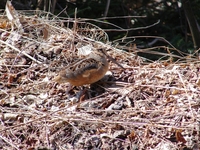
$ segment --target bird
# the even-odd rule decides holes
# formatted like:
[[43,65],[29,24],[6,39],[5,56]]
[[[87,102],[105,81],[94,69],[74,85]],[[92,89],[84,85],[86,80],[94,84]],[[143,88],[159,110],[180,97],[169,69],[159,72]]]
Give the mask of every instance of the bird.
[[104,49],[97,49],[91,51],[88,56],[73,63],[72,63],[65,67],[61,69],[61,70],[59,73],[53,80],[54,81],[60,84],[60,83],[64,83],[69,82],[71,85],[76,86],[82,86],[87,84],[91,84],[96,82],[103,78],[106,73],[107,72],[109,67],[109,63],[107,59],[107,56]]

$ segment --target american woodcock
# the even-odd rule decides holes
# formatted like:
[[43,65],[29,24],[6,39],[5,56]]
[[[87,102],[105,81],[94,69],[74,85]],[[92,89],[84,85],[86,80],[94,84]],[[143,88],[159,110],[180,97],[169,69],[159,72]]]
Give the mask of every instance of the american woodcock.
[[122,66],[118,64],[115,60],[110,57],[111,56],[106,55],[106,52],[102,49],[92,51],[85,59],[79,60],[71,64],[64,68],[60,71],[58,76],[56,76],[53,80],[59,83],[63,83],[68,82],[72,85],[77,86],[81,86],[87,84],[91,84],[98,81],[99,80],[104,77],[109,67],[109,62],[108,64],[107,58],[109,59],[118,65],[123,68]]

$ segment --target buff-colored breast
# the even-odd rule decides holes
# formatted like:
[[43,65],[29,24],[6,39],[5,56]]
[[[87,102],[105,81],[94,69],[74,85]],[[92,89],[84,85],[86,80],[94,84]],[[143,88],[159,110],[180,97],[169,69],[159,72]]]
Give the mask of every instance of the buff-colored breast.
[[104,54],[97,51],[93,52],[89,55],[89,56],[84,59],[83,59],[71,64],[64,68],[60,71],[58,76],[56,76],[53,80],[59,83],[63,83],[68,82],[73,85],[76,86],[81,86],[87,84],[91,84],[98,81],[99,80],[104,77],[109,67],[109,64],[105,55]]

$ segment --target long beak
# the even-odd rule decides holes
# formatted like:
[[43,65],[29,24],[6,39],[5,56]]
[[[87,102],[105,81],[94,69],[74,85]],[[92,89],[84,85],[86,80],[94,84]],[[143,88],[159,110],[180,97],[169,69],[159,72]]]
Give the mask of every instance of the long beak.
[[123,66],[118,63],[115,59],[110,56],[103,50],[102,52],[106,55],[109,60],[116,64],[123,69],[125,69]]

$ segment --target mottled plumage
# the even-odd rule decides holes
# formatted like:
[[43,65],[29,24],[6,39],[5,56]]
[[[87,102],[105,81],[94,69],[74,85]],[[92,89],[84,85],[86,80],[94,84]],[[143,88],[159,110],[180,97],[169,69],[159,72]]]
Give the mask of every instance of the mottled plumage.
[[87,84],[91,84],[98,81],[99,80],[104,77],[104,76],[108,69],[109,65],[107,58],[105,54],[102,49],[98,49],[100,50],[95,50],[90,53],[86,58],[79,60],[71,64],[64,68],[60,71],[58,76],[56,76],[53,80],[59,83],[63,83],[68,82],[73,85],[76,86],[81,86]]

